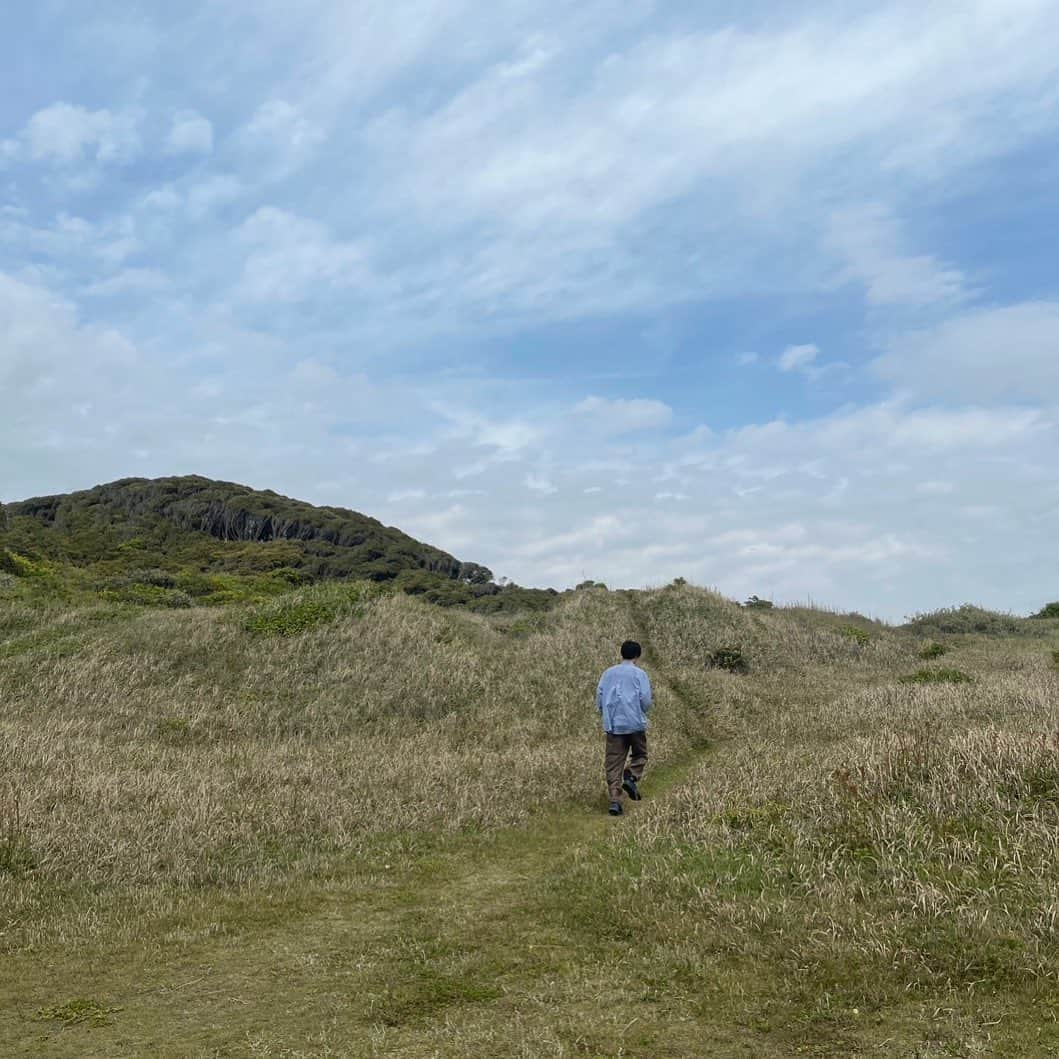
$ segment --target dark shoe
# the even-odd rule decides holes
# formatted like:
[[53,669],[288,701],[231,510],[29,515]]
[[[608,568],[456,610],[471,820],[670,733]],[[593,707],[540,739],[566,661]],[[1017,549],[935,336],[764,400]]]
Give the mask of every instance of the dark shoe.
[[608,811],[611,816],[619,816],[623,814],[623,809],[621,803],[616,801],[610,803]]
[[626,773],[623,780],[622,786],[631,799],[635,801],[641,800],[642,797],[638,789],[636,781],[631,774]]

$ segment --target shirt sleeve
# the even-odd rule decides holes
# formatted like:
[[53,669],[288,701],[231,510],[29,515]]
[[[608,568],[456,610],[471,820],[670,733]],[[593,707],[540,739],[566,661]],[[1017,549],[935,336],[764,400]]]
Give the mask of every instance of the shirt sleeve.
[[641,708],[645,711],[649,709],[653,703],[653,695],[652,688],[649,676],[644,671],[640,670],[641,679],[640,684],[640,700]]

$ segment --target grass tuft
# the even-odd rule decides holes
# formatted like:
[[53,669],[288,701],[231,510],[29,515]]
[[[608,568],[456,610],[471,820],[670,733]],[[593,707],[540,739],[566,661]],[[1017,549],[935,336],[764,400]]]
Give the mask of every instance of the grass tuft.
[[958,669],[945,667],[933,668],[935,669],[922,668],[911,674],[900,676],[899,682],[905,684],[965,684],[974,682],[974,677]]
[[943,656],[948,653],[949,649],[945,644],[934,641],[923,646],[918,652],[918,657],[923,660],[932,660]]
[[59,1005],[39,1008],[35,1017],[40,1021],[56,1021],[68,1026],[85,1024],[98,1027],[111,1025],[113,1020],[109,1017],[121,1010],[117,1007],[107,1007],[97,1001],[83,998],[76,998]]

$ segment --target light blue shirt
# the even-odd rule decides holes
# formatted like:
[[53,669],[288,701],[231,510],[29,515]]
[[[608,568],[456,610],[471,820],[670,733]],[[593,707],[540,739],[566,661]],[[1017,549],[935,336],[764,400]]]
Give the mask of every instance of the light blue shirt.
[[646,673],[631,661],[624,661],[607,669],[600,679],[597,690],[597,707],[601,715],[603,730],[609,734],[627,734],[646,730],[648,722],[646,715],[652,704],[652,690],[650,680]]

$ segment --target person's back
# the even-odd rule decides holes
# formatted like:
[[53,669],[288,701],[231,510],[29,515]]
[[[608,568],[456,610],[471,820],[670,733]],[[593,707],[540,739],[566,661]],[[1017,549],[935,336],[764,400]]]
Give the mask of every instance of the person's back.
[[641,798],[638,786],[647,762],[647,714],[652,704],[652,690],[649,676],[639,667],[640,645],[632,640],[621,645],[622,662],[607,669],[602,676],[597,687],[597,705],[606,739],[605,768],[609,797],[609,812],[613,815],[622,815],[621,795],[624,790],[634,801]]
[[597,691],[603,730],[611,734],[625,734],[646,730],[648,723],[646,713],[651,701],[651,688],[648,675],[631,660],[627,660],[610,667],[602,674]]

